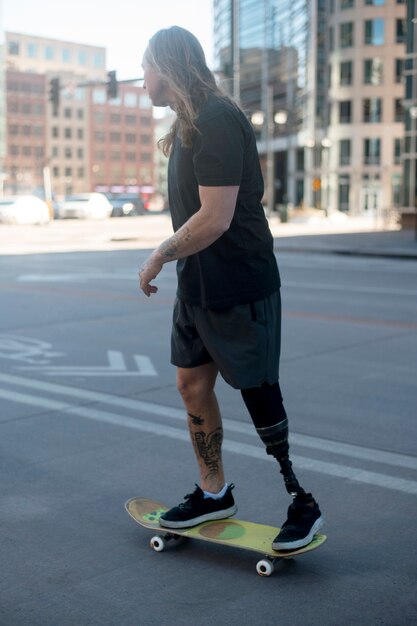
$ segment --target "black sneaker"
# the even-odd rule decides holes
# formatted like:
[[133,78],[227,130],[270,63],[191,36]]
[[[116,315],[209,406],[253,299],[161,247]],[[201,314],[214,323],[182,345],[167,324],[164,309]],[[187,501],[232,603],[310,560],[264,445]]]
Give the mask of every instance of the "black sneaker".
[[203,522],[227,518],[235,514],[237,509],[231,492],[235,484],[230,484],[227,488],[225,495],[219,499],[205,497],[203,492],[197,484],[194,492],[185,496],[185,502],[181,503],[177,506],[167,511],[160,516],[159,522],[162,527],[173,528],[186,528],[195,526]]
[[283,525],[279,533],[272,543],[272,548],[276,550],[289,550],[301,548],[309,544],[312,540],[314,535],[323,525],[324,521],[317,503],[312,498],[308,499],[304,498],[296,497],[294,501],[288,508],[288,519]]

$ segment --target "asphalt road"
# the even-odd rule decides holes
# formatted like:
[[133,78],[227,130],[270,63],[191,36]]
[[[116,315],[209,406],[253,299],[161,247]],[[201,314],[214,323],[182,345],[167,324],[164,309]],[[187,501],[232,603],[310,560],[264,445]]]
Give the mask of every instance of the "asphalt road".
[[[281,382],[292,432],[292,451],[299,478],[316,495],[327,521],[328,542],[319,550],[281,564],[269,580],[255,574],[256,554],[195,542],[158,554],[148,549],[149,534],[129,519],[122,504],[133,495],[150,496],[173,505],[193,488],[197,474],[169,355],[170,315],[175,289],[175,267],[167,265],[158,281],[160,292],[149,300],[137,291],[136,272],[147,251],[127,250],[0,257],[0,458],[2,477],[0,488],[1,567],[0,580],[0,625],[5,626],[145,626],[159,624],[202,626],[216,625],[345,626],[369,624],[397,626],[414,624],[417,610],[415,533],[417,508],[417,262],[294,253],[279,254],[283,286],[284,325]],[[265,454],[249,422],[239,394],[219,381],[218,394],[225,422],[224,458],[229,482],[234,481],[240,517],[279,526],[289,503],[276,467]]]

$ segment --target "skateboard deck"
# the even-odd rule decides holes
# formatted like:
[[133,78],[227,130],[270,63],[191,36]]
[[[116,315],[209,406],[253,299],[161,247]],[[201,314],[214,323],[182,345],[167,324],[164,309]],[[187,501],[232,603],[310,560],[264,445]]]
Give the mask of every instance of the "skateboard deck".
[[315,534],[311,543],[304,547],[294,550],[277,551],[271,548],[273,540],[279,532],[279,528],[232,518],[215,521],[205,522],[191,528],[175,529],[162,528],[159,524],[159,516],[170,507],[168,507],[152,499],[138,497],[128,500],[125,504],[126,510],[133,519],[142,526],[157,532],[150,540],[151,547],[156,551],[162,551],[170,539],[192,538],[214,543],[231,546],[263,554],[265,558],[257,563],[256,570],[261,576],[270,576],[274,570],[274,564],[281,559],[293,557],[314,550],[324,543],[327,537],[322,534]]

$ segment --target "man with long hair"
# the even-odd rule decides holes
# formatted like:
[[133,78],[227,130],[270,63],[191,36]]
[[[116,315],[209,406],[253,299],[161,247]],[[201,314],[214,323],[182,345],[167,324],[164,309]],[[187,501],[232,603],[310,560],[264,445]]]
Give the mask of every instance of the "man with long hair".
[[162,515],[159,523],[165,528],[186,528],[205,521],[229,517],[237,511],[232,492],[234,485],[225,482],[221,451],[223,437],[222,420],[214,389],[219,371],[227,383],[239,390],[267,452],[277,460],[288,493],[294,498],[288,509],[288,516],[273,544],[273,549],[295,549],[308,544],[323,523],[318,504],[299,484],[289,459],[288,424],[278,380],[281,321],[280,278],[273,250],[273,240],[262,206],[263,182],[253,129],[238,104],[220,90],[206,63],[203,50],[197,39],[185,29],[175,26],[157,32],[150,40],[143,59],[144,85],[154,106],[170,106],[177,115],[169,133],[160,141],[164,154],[169,155],[168,174],[169,204],[175,233],[153,251],[139,272],[140,288],[148,297],[158,291],[153,282],[167,262],[177,261],[178,290],[174,307],[171,346],[171,361],[177,368],[177,385],[187,411],[189,431],[199,468],[200,484],[185,500]]

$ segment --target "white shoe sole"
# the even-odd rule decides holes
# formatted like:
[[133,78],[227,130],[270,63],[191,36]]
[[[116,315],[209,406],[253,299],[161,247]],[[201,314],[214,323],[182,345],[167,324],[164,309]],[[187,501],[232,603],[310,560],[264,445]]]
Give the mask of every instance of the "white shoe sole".
[[324,524],[324,519],[321,515],[315,522],[312,527],[308,535],[302,539],[290,542],[281,542],[277,541],[272,543],[272,548],[275,550],[291,550],[301,548],[309,544],[313,539],[314,535]]

